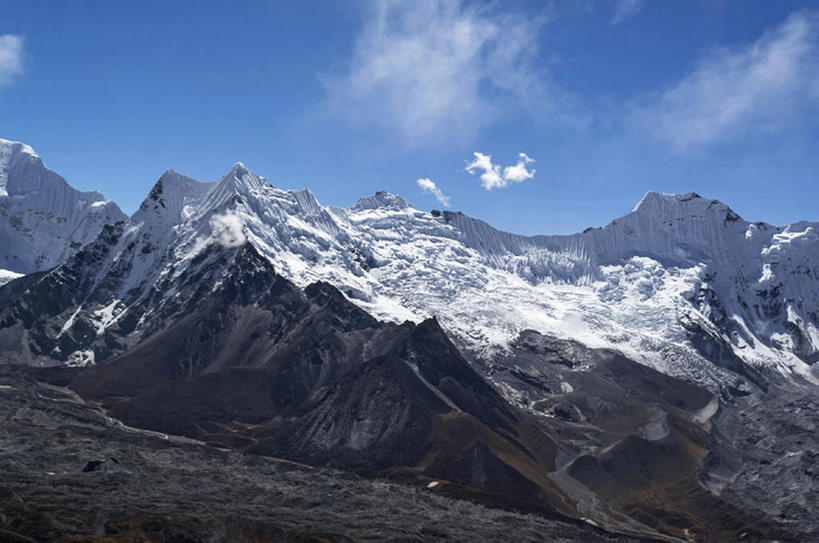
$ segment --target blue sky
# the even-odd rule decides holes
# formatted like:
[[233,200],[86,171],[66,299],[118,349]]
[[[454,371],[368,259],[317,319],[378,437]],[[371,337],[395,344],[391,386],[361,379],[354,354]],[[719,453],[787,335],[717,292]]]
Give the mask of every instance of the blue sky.
[[238,160],[283,189],[309,187],[323,204],[346,205],[381,188],[404,196],[421,209],[442,208],[434,193],[451,206],[507,230],[528,234],[572,232],[599,225],[630,211],[645,191],[695,192],[725,201],[747,219],[778,223],[819,218],[819,9],[812,1],[510,1],[168,2],[25,2],[0,0],[0,137],[27,142],[77,189],[98,189],[132,213],[163,170],[172,168],[201,180],[216,180]]

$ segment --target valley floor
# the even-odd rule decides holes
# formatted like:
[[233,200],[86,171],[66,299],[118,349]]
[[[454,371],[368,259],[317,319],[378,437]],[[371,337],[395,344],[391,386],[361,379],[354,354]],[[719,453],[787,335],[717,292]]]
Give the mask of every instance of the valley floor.
[[191,541],[519,541],[630,541],[582,524],[572,524],[491,508],[439,495],[433,490],[367,479],[339,471],[311,468],[287,462],[213,448],[191,440],[128,428],[83,402],[68,389],[39,382],[23,369],[2,365],[0,373],[0,541]]

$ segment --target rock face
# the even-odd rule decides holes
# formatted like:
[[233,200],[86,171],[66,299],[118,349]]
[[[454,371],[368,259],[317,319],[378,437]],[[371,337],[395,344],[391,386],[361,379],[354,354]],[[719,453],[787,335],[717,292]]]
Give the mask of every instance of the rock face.
[[113,202],[106,200],[99,192],[79,192],[70,187],[62,177],[47,168],[31,147],[21,143],[0,139],[0,284],[22,274],[48,269],[60,263],[97,236],[103,225],[123,220],[127,218]]

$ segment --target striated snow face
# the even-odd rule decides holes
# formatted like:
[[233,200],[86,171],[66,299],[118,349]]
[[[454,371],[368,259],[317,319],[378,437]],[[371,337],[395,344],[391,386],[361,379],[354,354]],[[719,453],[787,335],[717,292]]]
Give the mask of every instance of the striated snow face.
[[21,143],[0,139],[0,268],[17,273],[29,273],[50,268],[60,263],[97,236],[104,224],[127,218],[113,202],[108,201],[98,192],[80,192],[73,189],[57,174],[47,169],[42,161],[29,146]]
[[[580,341],[592,347],[611,347],[661,371],[716,389],[737,383],[737,376],[702,355],[703,348],[786,374],[797,374],[815,383],[809,363],[817,358],[819,311],[819,243],[816,223],[795,223],[784,228],[744,221],[724,204],[691,193],[679,195],[648,193],[630,214],[602,227],[573,235],[524,237],[499,231],[485,223],[459,213],[418,211],[402,198],[381,191],[350,208],[322,207],[308,190],[283,192],[239,163],[217,183],[201,183],[171,171],[165,173],[140,208],[123,227],[97,277],[98,288],[86,303],[99,333],[119,319],[161,284],[173,285],[210,245],[234,246],[247,241],[272,262],[278,272],[303,287],[319,279],[335,285],[353,301],[378,318],[400,322],[436,316],[453,337],[479,364],[489,363],[526,329]],[[170,286],[161,296],[171,300],[176,294]]]
[[9,172],[13,163],[17,163],[18,161],[38,158],[33,149],[27,145],[18,142],[14,142],[0,138],[0,197],[8,196],[8,192],[7,188],[9,177]]

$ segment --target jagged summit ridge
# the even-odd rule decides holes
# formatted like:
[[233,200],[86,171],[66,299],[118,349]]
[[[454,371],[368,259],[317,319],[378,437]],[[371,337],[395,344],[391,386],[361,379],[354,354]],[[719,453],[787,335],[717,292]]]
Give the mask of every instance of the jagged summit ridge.
[[784,228],[744,221],[727,206],[692,193],[673,195],[649,192],[631,213],[602,227],[571,235],[524,236],[503,232],[482,221],[457,212],[425,212],[412,207],[404,198],[381,191],[362,199],[351,208],[323,207],[309,191],[280,190],[239,163],[217,182],[201,183],[175,172],[165,172],[140,209],[121,228],[98,277],[99,293],[83,311],[93,314],[107,308],[108,322],[116,322],[144,300],[174,297],[174,291],[158,292],[214,247],[248,243],[283,275],[302,287],[321,280],[334,285],[359,306],[379,318],[399,322],[436,317],[461,346],[477,360],[502,352],[526,329],[581,341],[592,347],[615,348],[652,367],[715,388],[740,386],[735,372],[726,368],[737,361],[815,380],[811,368],[819,343],[816,223],[795,223]]

